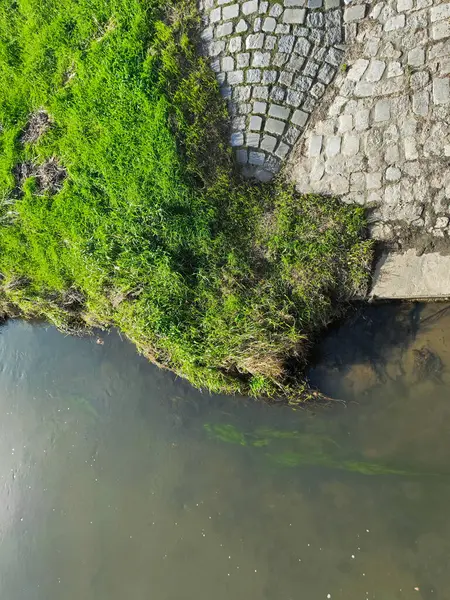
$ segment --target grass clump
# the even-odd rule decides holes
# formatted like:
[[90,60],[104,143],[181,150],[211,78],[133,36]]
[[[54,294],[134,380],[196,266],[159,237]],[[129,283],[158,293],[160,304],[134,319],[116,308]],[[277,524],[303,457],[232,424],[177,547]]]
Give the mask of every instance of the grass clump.
[[198,20],[194,0],[171,3],[159,0],[0,0],[0,246],[1,296],[5,311],[32,317],[45,317],[64,330],[74,331],[86,325],[117,326],[152,360],[188,379],[195,386],[218,392],[289,397],[293,402],[305,397],[305,387],[298,375],[313,336],[339,314],[346,301],[366,284],[371,245],[361,239],[365,218],[361,208],[341,205],[332,199],[297,196],[293,190],[279,185],[255,186],[238,178],[227,143],[227,114],[213,74],[196,47]]

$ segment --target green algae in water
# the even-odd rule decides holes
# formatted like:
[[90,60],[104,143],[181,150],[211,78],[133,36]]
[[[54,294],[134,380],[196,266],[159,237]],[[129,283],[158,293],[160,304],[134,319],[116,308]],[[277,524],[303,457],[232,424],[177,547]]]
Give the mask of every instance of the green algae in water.
[[285,442],[290,442],[290,447],[294,446],[294,450],[266,452],[266,456],[269,461],[283,467],[316,466],[347,471],[365,475],[387,475],[410,476],[437,475],[437,473],[423,473],[408,469],[401,469],[384,464],[364,461],[350,460],[344,455],[340,446],[331,438],[325,435],[295,431],[281,431],[268,428],[260,428],[250,432],[243,432],[231,424],[213,424],[209,423],[204,426],[210,438],[223,442],[266,449],[270,446],[275,449],[282,448]]

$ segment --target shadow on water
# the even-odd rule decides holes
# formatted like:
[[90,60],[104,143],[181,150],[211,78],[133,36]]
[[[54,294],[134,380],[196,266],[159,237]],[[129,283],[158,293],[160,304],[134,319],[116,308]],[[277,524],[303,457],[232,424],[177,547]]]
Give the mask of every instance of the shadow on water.
[[[394,303],[360,304],[353,307],[345,320],[331,327],[323,341],[316,346],[311,357],[312,366],[308,374],[310,382],[315,386],[319,387],[327,394],[332,395],[338,392],[348,400],[372,387],[376,384],[380,384],[395,380],[400,384],[400,375],[404,375],[403,362],[404,354],[415,340],[419,331],[426,323],[433,324],[450,310],[448,306],[435,305],[431,313],[428,306],[422,303]],[[346,377],[351,371],[359,382],[353,391],[349,386]]]

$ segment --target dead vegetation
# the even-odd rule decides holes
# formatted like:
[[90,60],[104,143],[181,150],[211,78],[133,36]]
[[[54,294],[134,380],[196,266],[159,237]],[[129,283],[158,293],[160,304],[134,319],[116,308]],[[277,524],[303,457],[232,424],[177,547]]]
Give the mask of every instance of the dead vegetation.
[[50,128],[52,121],[48,112],[43,109],[41,109],[31,114],[28,122],[22,134],[21,141],[23,144],[28,143],[36,143],[46,132]]

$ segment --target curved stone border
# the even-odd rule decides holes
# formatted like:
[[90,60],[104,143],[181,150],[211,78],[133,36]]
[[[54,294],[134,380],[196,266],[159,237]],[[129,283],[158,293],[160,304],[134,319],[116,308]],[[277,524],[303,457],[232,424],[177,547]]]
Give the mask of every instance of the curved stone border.
[[231,145],[236,149],[236,158],[246,175],[264,181],[270,180],[280,169],[281,161],[285,159],[305,128],[311,114],[324,94],[327,85],[331,83],[343,58],[343,32],[340,0],[214,0],[200,0],[200,8],[204,16],[204,27],[202,34],[205,52],[211,59],[211,65],[217,76],[223,97],[227,99],[232,121]]

